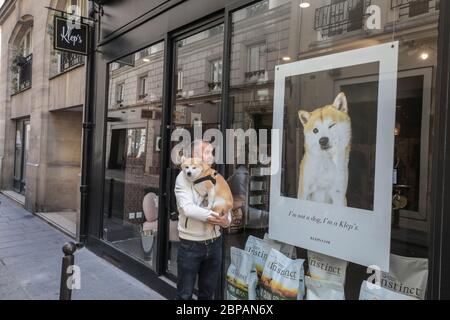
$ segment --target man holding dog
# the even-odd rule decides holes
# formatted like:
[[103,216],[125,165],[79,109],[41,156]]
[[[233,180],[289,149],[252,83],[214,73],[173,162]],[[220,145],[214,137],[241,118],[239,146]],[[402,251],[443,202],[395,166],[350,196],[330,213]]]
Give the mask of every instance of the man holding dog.
[[[178,228],[180,241],[177,259],[178,277],[176,300],[188,300],[192,299],[195,282],[198,275],[198,300],[211,300],[215,292],[222,266],[222,245],[221,228],[228,228],[231,221],[230,213],[215,212],[205,208],[203,204],[205,199],[196,191],[192,184],[181,171],[176,179],[174,192],[176,197],[179,216]],[[201,159],[208,165],[214,165],[213,146],[207,141],[196,141],[191,144],[192,157]]]

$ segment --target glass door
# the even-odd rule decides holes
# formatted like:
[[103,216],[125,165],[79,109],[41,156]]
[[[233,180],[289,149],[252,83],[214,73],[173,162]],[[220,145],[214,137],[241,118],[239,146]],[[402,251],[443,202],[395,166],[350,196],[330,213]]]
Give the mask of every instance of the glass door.
[[[186,134],[190,136],[191,141],[194,141],[194,127],[201,128],[202,135],[207,130],[213,128],[219,128],[222,85],[222,72],[224,28],[224,24],[219,24],[180,38],[176,38],[173,44],[174,57],[171,113],[170,120],[170,131],[184,129]],[[169,158],[167,193],[169,197],[169,229],[166,272],[176,278],[177,272],[176,258],[179,241],[177,228],[178,225],[176,203],[173,190],[175,180],[180,171],[177,165]],[[179,141],[172,141],[168,153],[176,145]]]
[[30,123],[29,119],[25,120],[21,120],[17,121],[16,126],[15,149],[14,177],[14,190],[19,193],[25,194],[26,188],[26,165],[28,157],[29,145]]

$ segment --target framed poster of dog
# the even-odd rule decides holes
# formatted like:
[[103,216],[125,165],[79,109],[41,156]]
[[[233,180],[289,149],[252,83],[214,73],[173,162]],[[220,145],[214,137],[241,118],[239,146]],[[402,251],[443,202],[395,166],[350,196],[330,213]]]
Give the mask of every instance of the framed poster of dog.
[[[379,45],[327,55],[277,66],[275,73],[275,83],[273,125],[279,144],[272,143],[272,170],[270,198],[269,233],[271,238],[290,244],[366,266],[375,266],[384,271],[389,271],[392,193],[398,52],[398,41]],[[336,82],[344,78],[359,78],[370,75],[373,81],[354,85],[347,91],[335,92]]]

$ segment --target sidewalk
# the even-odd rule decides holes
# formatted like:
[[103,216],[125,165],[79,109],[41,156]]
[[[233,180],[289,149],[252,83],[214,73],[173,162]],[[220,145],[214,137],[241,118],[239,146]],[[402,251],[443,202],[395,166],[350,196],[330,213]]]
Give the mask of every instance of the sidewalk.
[[[10,299],[55,300],[59,299],[59,291],[61,267],[62,247],[65,242],[74,240],[55,229],[39,218],[28,212],[13,201],[0,194],[0,300]],[[81,268],[81,289],[72,291],[72,300],[93,299],[118,300],[138,300],[163,299],[163,297],[140,282],[94,254],[85,248],[75,253],[75,264]]]

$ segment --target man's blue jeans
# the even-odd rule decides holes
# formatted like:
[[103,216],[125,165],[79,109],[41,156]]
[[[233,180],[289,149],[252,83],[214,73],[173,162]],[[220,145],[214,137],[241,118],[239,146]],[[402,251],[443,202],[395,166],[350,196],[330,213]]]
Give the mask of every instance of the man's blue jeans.
[[198,300],[212,300],[215,292],[221,270],[222,260],[222,237],[218,237],[215,241],[208,240],[208,242],[198,241],[192,241],[181,239],[177,258],[178,278],[176,300],[188,300],[192,299],[195,282],[198,274]]

